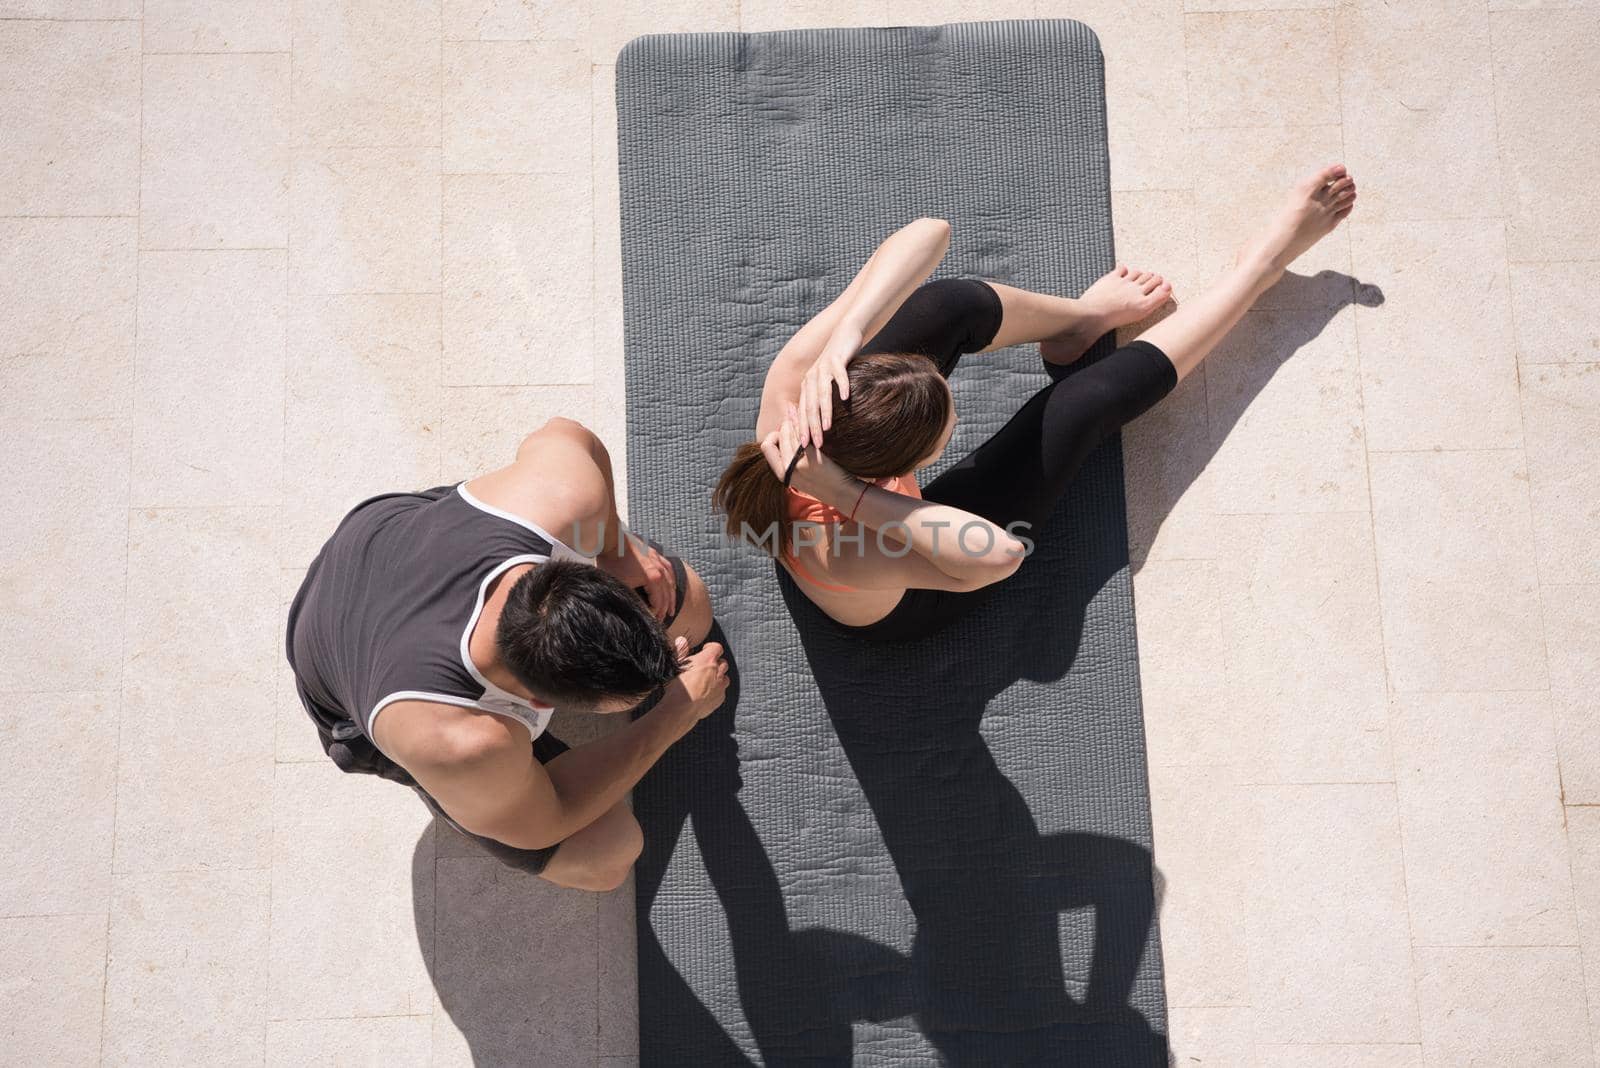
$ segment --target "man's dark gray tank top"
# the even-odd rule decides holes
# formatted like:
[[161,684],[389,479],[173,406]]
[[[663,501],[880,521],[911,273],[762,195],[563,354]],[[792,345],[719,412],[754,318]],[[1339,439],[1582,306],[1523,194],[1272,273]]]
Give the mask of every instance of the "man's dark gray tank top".
[[533,523],[476,499],[463,483],[416,492],[383,494],[362,502],[347,514],[312,562],[289,610],[287,656],[306,695],[323,708],[355,722],[370,740],[375,718],[386,705],[401,700],[426,700],[473,708],[515,718],[536,737],[546,729],[553,709],[506,692],[482,676],[470,660],[467,643],[491,582],[510,567],[557,558],[593,561]]

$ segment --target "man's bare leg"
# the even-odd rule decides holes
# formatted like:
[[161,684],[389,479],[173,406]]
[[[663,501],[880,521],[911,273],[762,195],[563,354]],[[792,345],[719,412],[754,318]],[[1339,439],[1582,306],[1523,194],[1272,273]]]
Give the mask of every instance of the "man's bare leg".
[[1291,262],[1328,234],[1352,212],[1356,197],[1356,184],[1343,165],[1331,165],[1305,177],[1293,187],[1285,203],[1265,228],[1241,248],[1236,263],[1217,283],[1139,336],[1161,350],[1173,362],[1180,380],[1194,369],[1265,291],[1277,282]]
[[642,831],[626,801],[616,804],[601,817],[564,840],[546,864],[540,876],[560,886],[602,892],[610,891],[621,885],[642,851],[643,841]]

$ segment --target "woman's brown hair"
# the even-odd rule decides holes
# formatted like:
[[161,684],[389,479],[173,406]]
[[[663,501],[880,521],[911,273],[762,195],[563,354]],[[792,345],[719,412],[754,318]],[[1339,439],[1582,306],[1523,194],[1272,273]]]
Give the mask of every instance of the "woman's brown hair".
[[[867,480],[906,474],[927,457],[942,437],[952,402],[946,385],[933,360],[918,354],[880,353],[855,357],[849,364],[850,398],[841,402],[835,385],[831,427],[824,435],[821,451],[851,474]],[[741,445],[718,481],[712,504],[726,514],[726,533],[751,543],[776,556],[791,549],[793,532],[787,517],[784,485],[772,471],[757,441]]]

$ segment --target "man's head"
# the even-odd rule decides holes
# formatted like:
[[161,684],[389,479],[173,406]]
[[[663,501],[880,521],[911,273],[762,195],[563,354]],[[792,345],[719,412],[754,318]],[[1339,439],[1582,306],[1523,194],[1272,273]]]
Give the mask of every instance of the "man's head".
[[638,595],[621,581],[591,564],[568,560],[548,560],[521,577],[509,591],[496,630],[496,649],[508,670],[544,703],[599,712],[621,712],[648,698],[680,672],[671,640]]

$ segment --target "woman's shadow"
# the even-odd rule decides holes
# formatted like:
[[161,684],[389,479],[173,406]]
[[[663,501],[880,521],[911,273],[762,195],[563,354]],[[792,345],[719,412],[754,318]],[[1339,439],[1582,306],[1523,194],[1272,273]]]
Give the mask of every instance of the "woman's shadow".
[[[1142,815],[1115,814],[1115,796],[1145,774],[1141,724],[1096,701],[1104,661],[1132,651],[1083,637],[1087,608],[1107,583],[1128,581],[1122,524],[1072,522],[1122,493],[1121,455],[1114,441],[1097,451],[1058,508],[1028,563],[978,610],[941,634],[914,643],[862,643],[837,631],[778,568],[779,583],[827,719],[866,800],[916,927],[908,952],[857,931],[791,924],[785,893],[801,877],[844,894],[855,859],[841,841],[837,868],[824,876],[775,868],[741,799],[740,716],[759,716],[792,680],[765,662],[741,673],[739,635],[712,634],[728,646],[732,681],[725,704],[670,749],[635,790],[634,806],[646,828],[646,846],[636,871],[642,1064],[751,1064],[751,1045],[763,1064],[851,1064],[861,1022],[914,1030],[906,1049],[934,1047],[947,1064],[1163,1065],[1167,1059],[1165,1032],[1133,1007],[1159,1001],[1156,881],[1150,851],[1117,831],[1149,839]],[[652,907],[671,907],[676,889],[660,899],[686,824],[726,922],[739,1004],[706,1004],[672,958],[685,952],[681,930],[662,944],[650,922]],[[1289,286],[1347,284],[1350,300],[1279,314],[1288,325],[1272,332],[1282,351],[1258,354],[1263,365],[1280,366],[1347,302],[1381,303],[1381,294],[1326,271],[1315,280],[1289,275]],[[1002,743],[1003,770],[982,733],[985,720]],[[745,1042],[730,1034],[727,1020],[736,1009],[749,1031]],[[1048,705],[1035,688],[1019,681],[1050,685]],[[456,1017],[471,1042],[474,1022]]]

